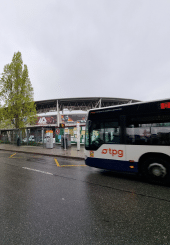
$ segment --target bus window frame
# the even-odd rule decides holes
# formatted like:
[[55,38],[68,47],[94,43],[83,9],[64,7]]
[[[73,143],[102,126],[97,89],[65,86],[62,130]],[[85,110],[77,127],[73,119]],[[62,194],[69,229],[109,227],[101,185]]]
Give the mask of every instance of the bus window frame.
[[[119,115],[119,117],[115,117],[114,120],[110,119],[102,120],[99,121],[95,120],[87,120],[86,125],[86,130],[88,130],[89,144],[89,146],[88,147],[85,140],[85,149],[88,150],[95,150],[99,149],[100,146],[104,144],[109,144],[107,145],[116,144],[125,144],[126,140],[126,133],[125,135],[126,129],[126,116],[124,115]],[[104,142],[100,145],[98,147],[94,147],[92,144],[91,139],[91,132],[90,128],[94,122],[95,124],[96,122],[102,124],[103,122],[104,128],[103,126],[104,132]],[[116,122],[118,125],[119,130],[119,134],[120,142],[118,143],[110,143],[106,142],[105,132],[106,130],[105,124],[109,122]]]

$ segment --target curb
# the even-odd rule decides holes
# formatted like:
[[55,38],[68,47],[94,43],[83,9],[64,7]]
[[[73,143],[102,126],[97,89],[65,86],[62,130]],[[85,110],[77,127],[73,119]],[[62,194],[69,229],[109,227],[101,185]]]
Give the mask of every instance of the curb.
[[43,153],[34,152],[30,152],[22,151],[23,150],[19,151],[10,149],[11,150],[5,149],[0,149],[0,150],[5,151],[10,151],[20,153],[30,154],[45,155],[43,156],[57,157],[68,158],[80,160],[84,160],[85,158],[84,157],[80,157],[68,156],[61,155],[55,154],[57,155],[53,154]]

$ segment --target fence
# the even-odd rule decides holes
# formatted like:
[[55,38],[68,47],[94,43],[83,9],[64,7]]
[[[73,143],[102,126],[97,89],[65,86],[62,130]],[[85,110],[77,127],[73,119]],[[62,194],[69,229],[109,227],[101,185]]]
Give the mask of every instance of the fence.
[[[7,144],[12,144],[17,145],[18,142],[20,145],[43,146],[45,146],[46,142],[45,132],[50,129],[53,130],[53,143],[59,144],[63,143],[61,141],[62,135],[64,135],[64,129],[60,128],[54,128],[56,127],[50,128],[51,127],[48,128],[41,127],[37,128],[29,128],[18,130],[1,130],[0,139],[0,143]],[[69,127],[65,128],[65,134],[71,136],[71,144],[77,144],[77,128],[75,127]],[[85,132],[85,127],[81,125],[80,130],[80,144],[84,144]],[[19,142],[18,141],[19,138]]]
[[16,130],[2,131],[0,135],[0,143],[7,144],[24,145],[31,145],[40,146],[44,144],[45,143],[44,130],[40,129],[34,129],[34,132],[28,129],[25,129],[21,130]]

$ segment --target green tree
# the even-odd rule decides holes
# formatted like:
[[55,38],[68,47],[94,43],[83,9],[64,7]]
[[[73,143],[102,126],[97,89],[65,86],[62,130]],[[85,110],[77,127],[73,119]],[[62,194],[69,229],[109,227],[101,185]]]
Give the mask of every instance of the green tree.
[[28,73],[28,69],[26,65],[23,65],[22,56],[20,51],[14,54],[11,63],[4,66],[4,70],[0,78],[0,100],[3,106],[0,107],[0,111],[1,129],[3,127],[20,129],[25,127],[26,125],[30,125],[35,123],[36,119],[36,108],[33,97],[33,88],[30,81]]

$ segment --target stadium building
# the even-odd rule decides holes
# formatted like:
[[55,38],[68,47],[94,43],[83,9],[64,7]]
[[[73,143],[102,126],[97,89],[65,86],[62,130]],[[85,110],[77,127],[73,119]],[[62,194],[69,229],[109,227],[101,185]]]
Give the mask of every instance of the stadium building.
[[[87,97],[83,98],[69,98],[57,99],[49,100],[35,101],[38,118],[34,126],[29,126],[19,132],[19,136],[23,144],[33,144],[35,145],[44,143],[46,136],[46,132],[53,132],[53,143],[60,144],[62,139],[63,134],[68,135],[70,140],[72,144],[76,144],[77,140],[77,123],[79,123],[80,129],[80,143],[84,145],[85,135],[85,127],[87,115],[87,110],[94,108],[98,108],[111,106],[130,103],[139,102],[139,101],[131,99],[116,98],[104,97]],[[16,142],[18,135],[18,131],[13,129],[9,130],[5,129],[1,129],[1,133],[0,138],[2,142],[11,143]],[[61,124],[65,124],[65,128],[60,128]]]

